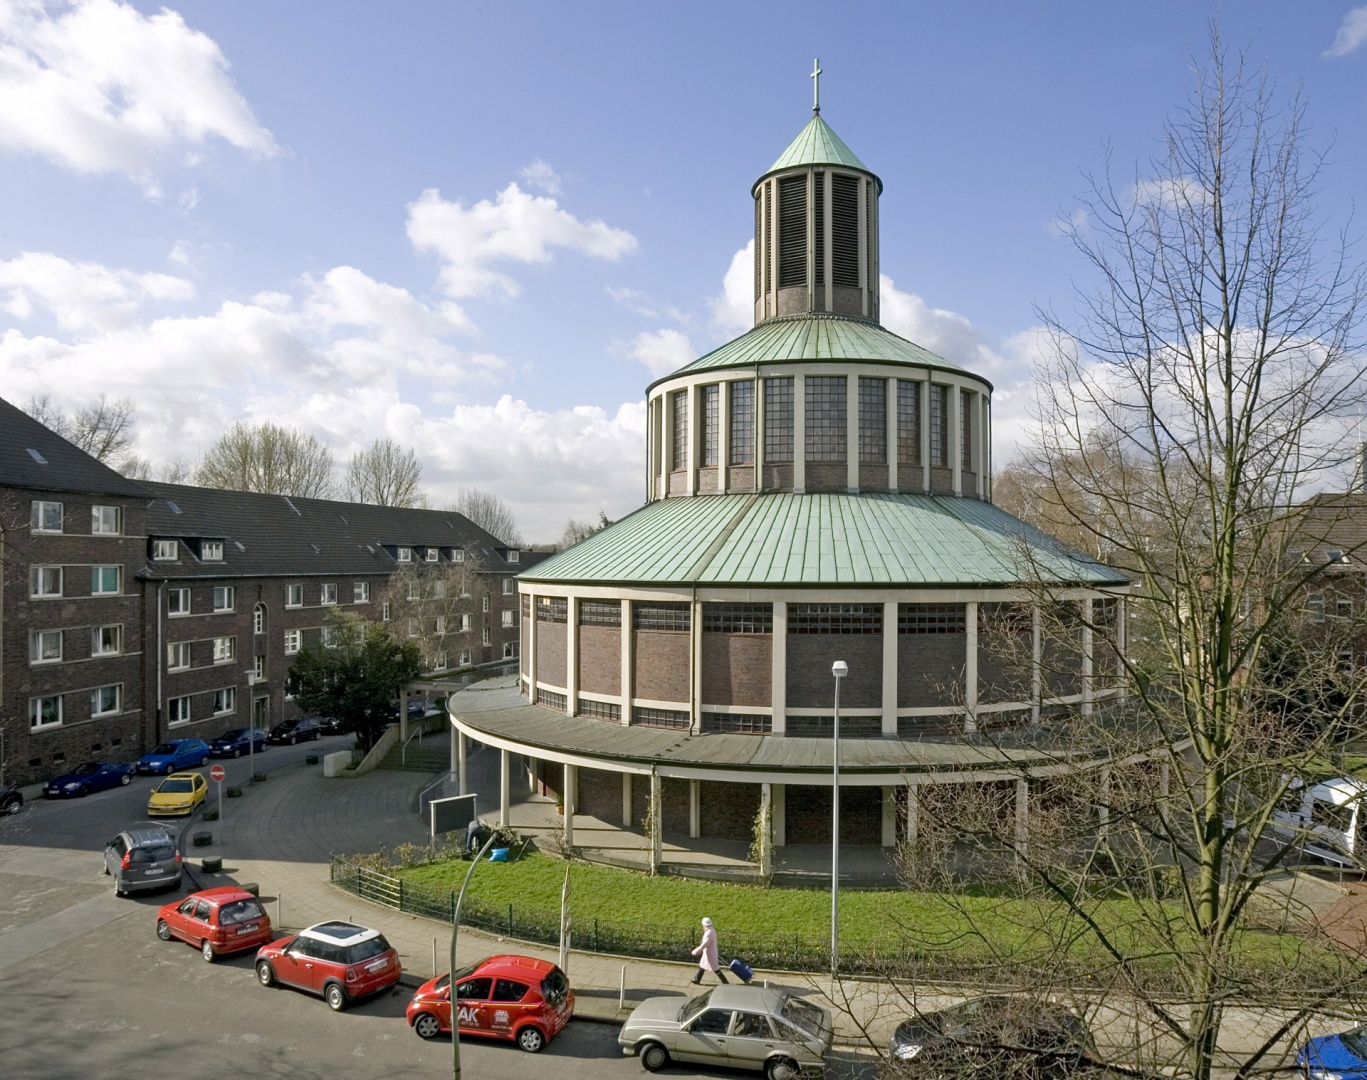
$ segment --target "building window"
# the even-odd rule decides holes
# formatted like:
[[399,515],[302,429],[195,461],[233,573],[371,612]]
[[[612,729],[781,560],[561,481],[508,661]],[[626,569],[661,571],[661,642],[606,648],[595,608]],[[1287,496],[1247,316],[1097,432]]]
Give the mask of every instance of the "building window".
[[[463,549],[457,548],[452,550],[451,555],[451,561],[458,564],[463,563],[465,558],[465,553]],[[515,559],[511,559],[508,561],[516,561]]]
[[201,561],[223,561],[223,542],[219,540],[205,540],[201,542]]
[[1322,593],[1309,593],[1306,598],[1306,609],[1311,623],[1323,623],[1325,619],[1325,612],[1324,597]]
[[391,606],[389,601],[382,601],[382,621],[390,621],[391,615]]
[[792,377],[776,377],[764,379],[765,395],[765,410],[764,427],[765,433],[764,456],[766,463],[785,463],[793,461],[794,390]]
[[753,381],[730,382],[730,398],[729,465],[745,465],[754,463],[755,441],[755,402]]
[[32,598],[46,598],[61,597],[63,593],[63,569],[59,566],[33,566],[30,571],[30,594]]
[[772,734],[772,717],[767,715],[720,713],[703,712],[700,717],[702,733]]
[[419,634],[419,620],[411,617],[406,620],[407,634],[408,638],[416,638]]
[[321,587],[320,603],[323,605],[333,605],[337,604],[338,598],[338,588],[336,583],[324,583]]
[[578,715],[620,723],[621,715],[621,705],[580,697],[578,701]]
[[353,602],[358,604],[363,603],[368,603],[370,600],[370,583],[363,581],[353,583]]
[[44,630],[30,632],[30,660],[32,664],[52,663],[61,661],[63,657],[63,630]]
[[719,465],[719,422],[720,388],[719,384],[710,384],[701,387],[702,427],[702,456],[701,465],[707,467]]
[[882,604],[790,604],[788,611],[788,634],[835,634],[844,635],[867,634],[882,634]]
[[887,460],[887,379],[859,377],[859,459],[861,463],[874,464],[885,464]]
[[459,654],[459,663],[461,667],[471,666],[471,651],[467,649],[461,651]]
[[520,551],[516,549],[509,549],[506,561],[510,564],[520,564]]
[[235,636],[213,637],[213,663],[230,663],[235,657]]
[[921,464],[920,441],[920,382],[898,379],[897,384],[897,460],[899,464],[914,466]]
[[491,645],[491,629],[487,626],[482,629],[482,645],[487,646]]
[[1333,564],[1346,564],[1350,561],[1341,549],[1327,549],[1325,554],[1327,562]]
[[213,588],[213,612],[230,612],[234,610],[235,604],[235,588],[231,586],[219,586]]
[[512,610],[503,610],[501,613],[501,624],[504,629],[516,627],[516,612]]
[[116,595],[120,593],[121,575],[121,567],[116,565],[91,566],[91,595]]
[[152,559],[159,561],[172,561],[178,558],[178,541],[172,540],[159,539],[152,542]]
[[1351,598],[1341,597],[1337,597],[1335,603],[1335,614],[1338,618],[1345,619],[1349,619],[1353,616],[1354,608],[1354,603]]
[[485,594],[482,598],[482,612],[487,613],[490,611],[491,599],[489,595]]
[[304,588],[302,584],[291,584],[287,586],[286,603],[286,607],[295,608],[303,606],[304,600]]
[[407,563],[412,561],[412,551],[411,547],[401,546],[397,548],[396,560],[401,563]]
[[121,652],[122,630],[122,625],[105,625],[91,628],[91,648],[92,656],[102,656],[117,655]]
[[687,468],[689,434],[688,421],[688,397],[689,391],[685,389],[671,393],[672,433],[672,448],[671,463],[673,471]]
[[578,620],[580,625],[593,625],[609,627],[621,627],[621,600],[582,600],[579,605]]
[[1352,671],[1354,666],[1354,656],[1352,646],[1346,646],[1337,650],[1336,657],[1336,667],[1339,672],[1347,673]]
[[92,717],[104,716],[116,714],[120,711],[120,689],[118,685],[95,688],[91,693],[91,713]]
[[425,560],[430,563],[438,562],[440,556],[439,549],[434,547],[428,547],[425,551]]
[[182,696],[169,699],[167,705],[168,725],[173,726],[188,723],[191,718],[191,700],[189,696]]
[[502,649],[502,659],[507,660],[516,659],[518,655],[518,643],[514,641],[503,642]]
[[806,378],[805,417],[805,445],[806,459],[815,462],[844,462],[847,457],[847,380],[843,377],[810,376]]
[[935,467],[944,467],[948,465],[948,435],[947,410],[948,386],[931,384],[930,388],[929,415],[930,466]]
[[446,597],[446,581],[438,579],[432,582],[432,594],[434,599],[441,599]]
[[960,446],[961,468],[965,470],[972,470],[972,403],[974,395],[961,389],[959,396],[960,400]]
[[411,578],[407,583],[405,597],[407,601],[415,601],[421,599],[419,586],[417,580]]
[[663,631],[690,631],[690,605],[686,602],[637,602],[632,608],[634,630]]
[[536,704],[563,712],[566,708],[567,700],[566,695],[538,688]]
[[54,533],[61,533],[63,529],[63,506],[62,502],[34,501],[31,504],[31,530],[35,532]]
[[536,617],[538,622],[557,623],[568,623],[568,601],[566,597],[536,597]]
[[703,632],[751,634],[771,634],[773,630],[773,613],[772,604],[703,604]]
[[684,711],[668,710],[638,707],[634,707],[631,713],[631,721],[633,725],[684,730],[688,730],[691,725],[690,713]]
[[266,609],[264,604],[258,603],[253,607],[253,633],[257,635],[266,633]]
[[439,635],[446,633],[446,617],[442,615],[435,618],[435,632]]
[[898,608],[898,633],[929,633],[934,634],[966,632],[966,617],[964,604],[900,604]]
[[468,613],[464,613],[459,616],[459,632],[469,632],[472,626],[471,615]]
[[502,595],[507,596],[515,595],[516,589],[516,584],[514,579],[510,578],[504,578],[501,583],[502,587]]
[[191,611],[191,593],[189,588],[178,587],[167,589],[167,607],[168,615],[188,615]]
[[92,515],[92,535],[118,535],[122,533],[120,507],[96,505],[91,507]]
[[189,642],[175,642],[167,645],[167,668],[172,671],[188,669],[191,665],[191,647]]
[[30,698],[30,724],[31,730],[36,730],[58,726],[62,723],[62,697],[57,695]]
[[447,654],[441,651],[435,658],[433,664],[433,670],[440,671],[446,670],[447,666]]
[[252,683],[258,683],[264,682],[267,678],[267,658],[263,655],[254,656],[252,675]]
[[302,631],[297,629],[284,631],[284,650],[285,654],[290,655],[296,654],[301,651],[302,641]]
[[234,687],[226,687],[214,691],[213,710],[214,715],[222,715],[231,713],[235,711],[236,691]]

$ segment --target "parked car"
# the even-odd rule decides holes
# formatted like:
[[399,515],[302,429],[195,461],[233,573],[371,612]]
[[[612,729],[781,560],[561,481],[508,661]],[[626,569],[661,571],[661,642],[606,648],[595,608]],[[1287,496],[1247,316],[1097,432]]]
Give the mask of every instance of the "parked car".
[[0,815],[18,814],[23,805],[23,797],[21,792],[14,788],[0,787]]
[[300,741],[317,740],[321,734],[319,718],[311,716],[302,716],[284,721],[273,727],[267,737],[269,742],[279,744],[294,744]]
[[764,1071],[769,1080],[794,1080],[805,1071],[821,1071],[834,1034],[827,1010],[787,991],[756,986],[725,984],[683,1002],[678,996],[649,997],[632,1011],[617,1038],[625,1055],[639,1055],[643,1068],[654,1073],[675,1060]]
[[135,771],[134,765],[105,761],[92,761],[81,764],[69,772],[50,779],[43,788],[44,797],[84,796],[94,792],[130,783]]
[[317,717],[321,733],[324,734],[339,734],[342,730],[342,724],[339,718],[333,717]]
[[1331,1034],[1313,1038],[1298,1052],[1295,1063],[1297,1075],[1306,1077],[1310,1080],[1350,1080],[1367,1076],[1367,1024],[1342,1033]]
[[265,749],[267,736],[265,730],[258,728],[232,728],[223,733],[210,743],[210,755],[217,757],[239,757],[251,750],[258,753]]
[[[497,955],[455,972],[459,1033],[513,1041],[524,1051],[537,1053],[563,1029],[573,1015],[575,999],[563,970],[548,961],[516,955]],[[430,1039],[451,1032],[450,974],[429,981],[417,990],[405,1011],[409,1024],[421,1038]]]
[[207,794],[207,782],[202,774],[195,772],[179,772],[167,777],[149,795],[147,810],[149,816],[170,816],[189,815],[204,802]]
[[210,758],[210,745],[198,737],[163,742],[138,760],[136,769],[139,774],[168,774],[187,768],[205,765]]
[[1274,834],[1287,843],[1298,843],[1305,854],[1339,866],[1360,866],[1367,851],[1367,809],[1364,805],[1367,783],[1351,777],[1336,777],[1313,784],[1292,780],[1285,795],[1274,810],[1272,825]]
[[270,919],[260,902],[253,894],[233,885],[196,892],[185,898],[163,905],[158,912],[156,934],[166,942],[176,938],[198,947],[205,961],[211,962],[219,956],[257,948],[270,941],[272,932]]
[[406,707],[407,714],[409,719],[420,719],[427,714],[427,706],[425,702],[421,700],[410,700]]
[[104,851],[105,873],[113,876],[116,895],[169,887],[178,887],[182,878],[182,856],[170,834],[163,827],[152,826],[126,830],[107,843]]
[[990,996],[973,999],[943,1010],[920,1014],[901,1023],[890,1039],[888,1076],[935,1076],[971,1071],[975,1075],[1005,1075],[1024,1078],[1054,1078],[1091,1073],[1097,1048],[1084,1021],[1064,1007],[1021,996]]
[[379,992],[397,983],[402,973],[398,955],[379,932],[347,922],[331,921],[313,925],[296,935],[285,937],[262,946],[256,956],[255,969],[260,984],[269,987],[278,983],[321,995],[332,1010],[341,1011],[351,1001]]

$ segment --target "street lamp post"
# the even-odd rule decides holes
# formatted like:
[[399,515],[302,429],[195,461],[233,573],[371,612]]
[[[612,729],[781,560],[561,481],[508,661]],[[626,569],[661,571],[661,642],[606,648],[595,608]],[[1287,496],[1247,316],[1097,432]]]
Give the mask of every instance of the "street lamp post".
[[255,682],[255,668],[246,670],[245,674],[248,693],[247,709],[249,742],[249,783],[254,783],[255,772],[254,767],[254,719],[252,709],[252,692]]
[[838,909],[839,840],[839,762],[840,714],[840,691],[841,681],[848,673],[848,667],[845,661],[835,661],[832,666],[832,674],[835,680],[833,726],[832,834],[831,909],[831,976],[834,984],[838,971]]
[[450,966],[450,975],[448,985],[448,996],[450,1004],[453,1074],[453,1080],[462,1080],[459,1034],[459,1024],[458,1001],[456,992],[457,954],[457,942],[460,912],[465,893],[475,868],[484,857],[498,836],[496,829],[490,835],[472,861],[466,874],[453,911],[449,962]]

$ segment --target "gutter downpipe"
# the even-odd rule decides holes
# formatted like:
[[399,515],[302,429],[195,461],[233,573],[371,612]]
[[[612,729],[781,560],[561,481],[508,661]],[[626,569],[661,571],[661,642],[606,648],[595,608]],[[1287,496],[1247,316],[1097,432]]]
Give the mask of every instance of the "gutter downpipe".
[[151,745],[155,747],[160,741],[160,734],[163,706],[163,686],[162,682],[164,649],[162,620],[163,616],[163,592],[165,585],[164,579],[158,585],[156,594],[157,610],[157,648],[155,657],[157,701],[153,716],[154,722],[154,730]]

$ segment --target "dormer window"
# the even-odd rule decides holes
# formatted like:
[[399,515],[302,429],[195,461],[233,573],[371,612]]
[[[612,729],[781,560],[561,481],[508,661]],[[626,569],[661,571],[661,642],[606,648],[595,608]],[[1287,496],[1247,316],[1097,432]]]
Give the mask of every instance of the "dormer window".
[[1326,554],[1327,562],[1331,564],[1345,564],[1349,561],[1345,556],[1343,551],[1339,549],[1327,549]]
[[451,558],[452,562],[457,563],[463,563],[465,558],[465,553],[463,549],[459,548],[452,549]]
[[434,547],[430,547],[426,549],[426,561],[430,563],[434,563],[439,561],[440,553],[438,548]]
[[518,564],[520,561],[520,551],[513,549],[509,549],[507,556],[507,562],[510,564]]
[[153,540],[152,545],[152,559],[159,561],[170,561],[178,558],[178,541],[173,540]]
[[201,561],[223,561],[223,541],[219,540],[205,540],[201,542]]
[[397,547],[396,557],[396,561],[402,563],[407,563],[412,561],[412,551],[411,547],[403,546]]

